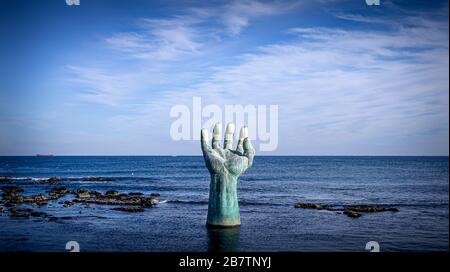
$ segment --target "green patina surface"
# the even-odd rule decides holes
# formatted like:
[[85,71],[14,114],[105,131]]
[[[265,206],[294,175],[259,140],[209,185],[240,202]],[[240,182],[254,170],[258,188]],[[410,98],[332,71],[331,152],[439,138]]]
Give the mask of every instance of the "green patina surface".
[[208,226],[225,227],[240,226],[240,218],[239,205],[237,195],[237,182],[239,176],[252,166],[254,154],[255,152],[247,135],[246,128],[242,128],[236,150],[231,150],[234,127],[232,124],[228,124],[225,136],[224,148],[221,147],[219,142],[220,132],[220,124],[216,124],[211,145],[208,142],[208,134],[206,130],[202,130],[201,138],[202,148],[205,163],[210,173],[210,185],[209,200],[207,222]]
[[211,225],[224,226],[231,226],[240,225],[240,215],[237,194],[237,177],[228,174],[222,175],[216,175],[211,175],[208,212],[207,223]]

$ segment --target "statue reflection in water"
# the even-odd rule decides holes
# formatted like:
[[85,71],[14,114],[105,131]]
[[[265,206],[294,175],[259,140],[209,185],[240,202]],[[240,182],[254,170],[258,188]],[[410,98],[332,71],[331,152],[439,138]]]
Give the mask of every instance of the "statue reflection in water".
[[215,228],[207,227],[208,235],[208,252],[233,252],[239,250],[239,243],[240,227],[224,228]]

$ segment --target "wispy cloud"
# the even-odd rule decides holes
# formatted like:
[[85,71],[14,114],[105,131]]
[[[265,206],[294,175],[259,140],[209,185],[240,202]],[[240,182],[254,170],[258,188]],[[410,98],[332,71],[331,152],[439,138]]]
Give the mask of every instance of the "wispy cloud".
[[161,19],[155,18],[143,18],[139,20],[136,31],[119,33],[114,34],[110,37],[106,38],[105,42],[112,48],[124,53],[133,58],[156,61],[166,61],[181,60],[201,55],[206,48],[214,42],[218,42],[225,36],[236,36],[245,28],[249,26],[251,20],[255,20],[262,17],[271,15],[280,14],[290,11],[297,6],[299,2],[262,2],[254,0],[246,0],[244,1],[233,1],[218,7],[200,8],[190,8],[184,13],[168,18]]
[[[278,104],[280,109],[280,137],[291,146],[280,145],[280,153],[312,152],[320,148],[324,141],[330,144],[330,152],[343,154],[376,153],[378,148],[384,152],[392,146],[392,153],[408,153],[405,143],[420,143],[437,153],[439,146],[447,146],[448,126],[448,25],[444,22],[438,22],[427,19],[411,25],[407,25],[388,31],[357,31],[329,28],[295,28],[290,31],[299,37],[296,41],[263,47],[258,53],[246,55],[241,64],[218,68],[215,73],[201,83],[182,90],[167,92],[154,104],[190,103],[193,95],[201,95],[205,103],[234,104]],[[348,150],[341,150],[339,146],[346,146]],[[297,148],[292,148],[293,141],[297,144]],[[432,146],[431,142],[440,143]]]
[[200,34],[194,26],[201,21],[188,17],[176,17],[171,19],[141,19],[139,24],[140,28],[137,32],[128,32],[115,34],[111,37],[106,38],[106,43],[115,49],[127,54],[132,57],[140,59],[155,60],[155,61],[164,60],[178,60],[181,58],[199,54],[203,46],[204,34]]
[[113,72],[94,68],[89,68],[70,65],[66,67],[70,74],[69,82],[76,85],[80,92],[79,96],[81,100],[94,103],[98,103],[107,105],[114,106],[131,99],[133,93],[137,93],[137,88],[143,78],[136,74],[130,73],[111,73]]
[[[204,104],[279,104],[280,143],[278,153],[285,154],[318,154],[317,150],[322,150],[323,154],[442,154],[441,147],[448,147],[448,70],[448,21],[434,18],[428,15],[413,14],[399,19],[383,18],[384,29],[375,28],[368,30],[325,27],[308,28],[300,27],[288,29],[293,39],[261,47],[249,54],[233,56],[239,62],[228,66],[219,63],[209,66],[199,66],[198,62],[184,62],[184,68],[180,69],[181,62],[171,62],[149,71],[147,66],[137,73],[111,74],[78,68],[71,68],[80,76],[79,83],[94,92],[85,94],[88,99],[104,101],[108,104],[116,104],[120,101],[131,101],[126,97],[131,96],[143,103],[130,112],[111,117],[110,125],[143,131],[144,126],[152,137],[159,137],[159,144],[166,142],[177,152],[195,153],[197,144],[174,143],[167,137],[162,137],[160,131],[166,132],[171,121],[168,115],[171,106],[181,103],[191,105],[193,96],[201,96]],[[144,32],[122,34],[118,40],[107,40],[111,45],[135,58],[156,60],[151,64],[196,55],[203,61],[201,52],[207,43],[199,34],[204,32],[203,20],[210,20],[212,11],[198,10],[195,17],[161,20],[148,19],[141,21]],[[233,2],[223,14],[222,21],[226,26],[225,33],[231,37],[240,33],[255,16],[273,14],[281,10],[261,3],[252,1],[243,3]],[[379,20],[358,15],[339,13],[339,18],[369,24],[378,24]],[[207,69],[198,77],[184,76],[187,71],[193,71]],[[163,86],[148,79],[163,79],[171,84]],[[137,95],[132,89],[159,90]],[[133,82],[139,82],[139,86],[132,86]]]
[[261,17],[265,16],[281,14],[291,10],[300,4],[297,2],[279,2],[281,1],[273,2],[266,2],[250,0],[245,0],[243,1],[234,1],[223,7],[224,12],[222,14],[220,18],[223,20],[223,23],[226,27],[228,34],[233,36],[238,34],[245,28],[249,26],[251,20],[255,20]]

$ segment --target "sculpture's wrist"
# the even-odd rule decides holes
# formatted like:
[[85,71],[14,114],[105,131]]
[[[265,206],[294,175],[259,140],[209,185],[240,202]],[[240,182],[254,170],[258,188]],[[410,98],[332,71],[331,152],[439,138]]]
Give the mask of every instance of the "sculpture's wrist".
[[238,177],[228,172],[224,172],[226,173],[215,173],[211,174],[211,179],[218,180],[233,181],[237,181],[237,179]]
[[240,224],[239,209],[236,186],[237,186],[237,176],[227,173],[216,173],[211,175],[210,194],[210,198],[208,210],[208,225],[227,226],[235,226]]

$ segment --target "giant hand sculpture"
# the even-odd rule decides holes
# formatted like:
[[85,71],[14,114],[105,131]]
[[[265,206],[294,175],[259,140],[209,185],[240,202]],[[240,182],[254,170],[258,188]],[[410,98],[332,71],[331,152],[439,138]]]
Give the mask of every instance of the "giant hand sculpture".
[[255,151],[248,137],[248,131],[246,127],[241,128],[240,135],[236,150],[232,150],[232,145],[234,134],[234,124],[230,123],[227,126],[224,141],[224,148],[220,147],[221,127],[221,123],[216,123],[213,130],[213,135],[211,145],[209,143],[208,130],[204,129],[201,130],[201,146],[205,162],[211,176],[207,222],[207,226],[225,227],[240,226],[240,216],[237,195],[237,180],[240,175],[252,166]]

